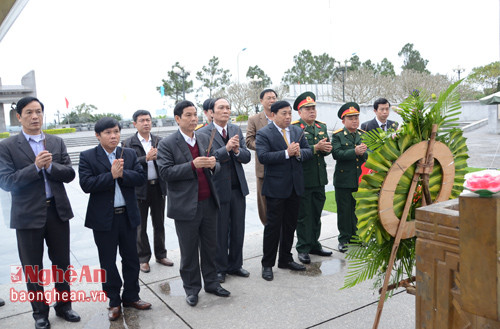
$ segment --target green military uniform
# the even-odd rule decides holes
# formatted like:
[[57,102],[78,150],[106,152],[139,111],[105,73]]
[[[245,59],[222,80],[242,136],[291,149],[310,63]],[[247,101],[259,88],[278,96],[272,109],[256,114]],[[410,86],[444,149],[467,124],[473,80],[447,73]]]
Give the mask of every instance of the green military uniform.
[[301,197],[297,226],[296,230],[298,242],[297,240],[296,248],[298,253],[308,253],[311,251],[317,251],[323,249],[318,240],[321,232],[321,214],[326,199],[324,186],[328,183],[325,159],[323,158],[331,152],[326,153],[321,151],[315,152],[313,146],[325,137],[329,141],[326,124],[316,120],[313,125],[308,125],[301,119],[291,123],[304,130],[304,134],[313,152],[313,158],[302,163],[303,169],[305,190]]
[[[352,194],[357,191],[359,177],[362,171],[361,166],[366,160],[368,155],[366,151],[362,156],[357,156],[355,152],[355,147],[361,143],[361,136],[364,132],[358,128],[354,133],[350,133],[347,127],[334,132],[332,136],[332,153],[333,157],[336,161],[333,184],[335,188],[335,194],[337,206],[337,220],[339,232],[339,244],[344,244],[349,243],[352,237],[356,233],[357,218],[355,214],[355,200]],[[359,115],[359,107],[356,103],[357,108],[357,114],[353,111],[345,113],[346,111],[339,111],[339,118],[348,115]],[[350,105],[355,103],[346,103]]]

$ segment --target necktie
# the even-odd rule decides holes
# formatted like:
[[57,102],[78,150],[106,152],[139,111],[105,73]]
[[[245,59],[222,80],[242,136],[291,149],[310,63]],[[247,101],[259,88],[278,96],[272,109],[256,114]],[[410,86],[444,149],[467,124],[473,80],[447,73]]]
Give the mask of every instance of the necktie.
[[385,126],[386,128],[386,124],[385,123],[381,125],[382,130],[386,131]]
[[284,139],[287,145],[289,145],[288,139],[287,138],[286,131],[285,129],[281,129],[283,136]]
[[222,136],[225,140],[226,138],[227,134],[226,136],[226,131],[224,127],[222,130]]

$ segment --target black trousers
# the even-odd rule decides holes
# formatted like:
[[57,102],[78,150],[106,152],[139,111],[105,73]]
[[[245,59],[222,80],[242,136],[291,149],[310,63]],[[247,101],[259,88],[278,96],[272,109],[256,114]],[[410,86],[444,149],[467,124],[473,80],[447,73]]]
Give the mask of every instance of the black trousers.
[[154,252],[156,259],[162,259],[167,257],[167,252],[165,246],[165,229],[164,225],[165,213],[165,198],[162,194],[161,188],[159,184],[152,185],[148,183],[147,186],[147,200],[138,200],[138,204],[141,217],[141,223],[137,231],[137,248],[140,263],[148,263],[151,258],[152,253],[147,232],[147,227],[148,213],[150,208],[153,230]]
[[200,260],[205,290],[212,290],[216,289],[218,285],[215,260],[216,246],[216,222],[217,210],[214,202],[211,198],[198,202],[197,208],[197,212],[193,220],[176,220],[175,225],[178,238],[181,256],[180,273],[183,282],[183,286],[187,295],[197,295],[201,289]]
[[242,268],[243,260],[243,249],[245,226],[245,222],[246,200],[240,189],[231,189],[231,202],[221,203],[217,218],[217,247],[216,258],[217,272],[222,273],[230,273],[238,270]]
[[294,234],[297,224],[300,201],[300,197],[293,191],[289,198],[283,199],[273,198],[266,196],[267,210],[266,216],[267,222],[264,229],[263,250],[263,257],[261,262],[263,267],[274,267],[276,260],[276,256],[279,244],[279,253],[278,264],[286,264],[293,260],[291,249],[293,244]]
[[[54,266],[63,271],[67,270],[70,263],[70,234],[69,221],[62,222],[58,216],[54,201],[47,208],[47,219],[44,227],[37,229],[17,229],[16,232],[19,256],[24,270],[26,266],[38,266],[40,271],[43,267],[44,239],[47,246],[49,258]],[[49,306],[43,301],[37,301],[31,303],[35,320],[41,318],[47,318],[49,313]],[[67,281],[55,282],[55,289],[59,292],[70,292],[70,287]],[[27,290],[35,292],[44,292],[43,286],[35,282],[27,281]],[[58,301],[54,309],[62,311],[71,308],[71,301],[64,302]]]
[[[137,233],[137,228],[132,228],[125,212],[121,214],[114,214],[111,231],[99,231],[93,230],[94,240],[97,246],[101,268],[106,271],[106,280],[101,284],[109,299],[109,307],[115,307],[120,306],[122,300],[126,302],[134,302],[139,300],[139,262],[136,243]],[[117,248],[122,259],[122,267],[123,283],[117,268],[116,264]],[[120,290],[123,284],[123,293],[120,299]]]

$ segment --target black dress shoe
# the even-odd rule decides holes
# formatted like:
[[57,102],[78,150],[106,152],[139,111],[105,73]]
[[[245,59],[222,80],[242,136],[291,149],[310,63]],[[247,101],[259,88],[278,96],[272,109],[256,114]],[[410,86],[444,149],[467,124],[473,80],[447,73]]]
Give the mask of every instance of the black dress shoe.
[[237,270],[232,272],[229,272],[229,274],[241,277],[249,277],[250,273],[246,270],[242,268],[241,268]]
[[198,296],[196,295],[188,295],[186,298],[186,300],[187,304],[193,307],[197,305],[198,301]]
[[38,329],[49,329],[50,327],[50,323],[48,319],[46,318],[40,318],[36,320],[35,321],[35,328]]
[[305,264],[309,264],[311,261],[310,257],[308,253],[299,253],[298,256],[299,261]]
[[282,269],[289,269],[295,271],[304,271],[306,270],[305,266],[304,266],[293,261],[291,261],[285,264],[278,264],[278,267]]
[[225,281],[226,274],[224,273],[217,273],[217,279],[219,283],[224,283]]
[[213,294],[220,297],[229,297],[230,293],[229,291],[220,286],[219,286],[212,290],[204,290],[208,293]]
[[5,305],[5,301],[4,300],[0,298],[0,307]]
[[311,254],[317,255],[325,257],[331,256],[333,252],[322,249],[319,249],[321,250],[311,250],[310,253]]
[[345,253],[348,249],[348,248],[347,244],[343,243],[344,242],[339,242],[338,248],[341,253]]
[[273,279],[273,274],[272,267],[263,267],[262,270],[262,278],[268,281],[272,281]]
[[71,309],[67,309],[67,310],[56,311],[56,316],[61,317],[65,320],[69,322],[79,322],[81,319],[77,312]]

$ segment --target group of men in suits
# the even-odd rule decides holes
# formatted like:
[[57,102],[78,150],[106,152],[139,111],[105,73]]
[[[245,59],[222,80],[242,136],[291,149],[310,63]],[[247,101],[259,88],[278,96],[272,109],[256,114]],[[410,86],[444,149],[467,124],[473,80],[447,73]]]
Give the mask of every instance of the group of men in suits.
[[[132,117],[138,132],[119,146],[121,129],[119,122],[111,118],[103,118],[94,125],[99,145],[80,154],[79,176],[81,189],[90,195],[84,226],[92,228],[101,266],[107,275],[103,288],[109,299],[109,320],[115,320],[121,315],[121,306],[143,310],[151,308],[151,304],[139,299],[139,271],[148,272],[152,252],[146,232],[148,211],[151,211],[154,234],[154,254],[158,263],[169,266],[174,264],[166,255],[164,225],[165,194],[168,198],[167,215],[174,220],[181,253],[180,271],[189,306],[196,306],[203,279],[205,291],[224,298],[231,294],[220,285],[228,274],[248,278],[249,272],[242,268],[246,199],[249,192],[242,165],[248,163],[251,157],[247,147],[257,151],[256,168],[259,216],[264,226],[262,278],[273,281],[273,270],[278,252],[278,267],[301,271],[306,268],[294,261],[291,252],[294,234],[297,228],[299,260],[305,264],[310,262],[309,253],[327,257],[332,253],[324,250],[318,240],[321,227],[320,218],[325,199],[324,187],[327,183],[325,157],[331,152],[337,161],[334,178],[338,211],[339,250],[344,252],[356,230],[355,205],[352,193],[356,190],[361,164],[367,159],[367,148],[361,141],[363,130],[359,129],[359,105],[353,102],[342,105],[338,114],[345,127],[333,133],[331,144],[324,123],[316,120],[315,95],[309,91],[296,98],[293,108],[299,112],[300,119],[291,123],[292,106],[287,101],[278,101],[275,90],[265,89],[260,96],[263,111],[249,119],[246,140],[238,126],[230,123],[231,104],[224,98],[208,99],[205,114],[211,121],[196,132],[198,117],[194,104],[183,100],[175,106],[174,115],[180,130],[162,140],[151,133],[152,120],[150,112],[139,110]],[[28,265],[42,269],[43,243],[47,244],[52,265],[64,271],[69,267],[69,220],[74,216],[63,184],[74,180],[75,175],[62,138],[42,133],[44,106],[36,97],[24,97],[17,103],[16,110],[23,132],[0,143],[0,187],[12,193],[11,227],[16,229],[19,255],[24,270]],[[386,99],[378,99],[374,105],[375,119],[361,125],[366,129],[397,129],[397,123],[387,119],[390,105]],[[31,302],[36,328],[49,328],[49,308],[43,299]],[[70,322],[80,321],[80,316],[72,309],[70,300],[57,300],[55,307],[56,315]],[[27,287],[29,291],[43,291],[43,285],[29,281]],[[117,249],[121,254],[123,283],[116,266]],[[65,281],[56,283],[56,290],[69,292],[69,283]]]

